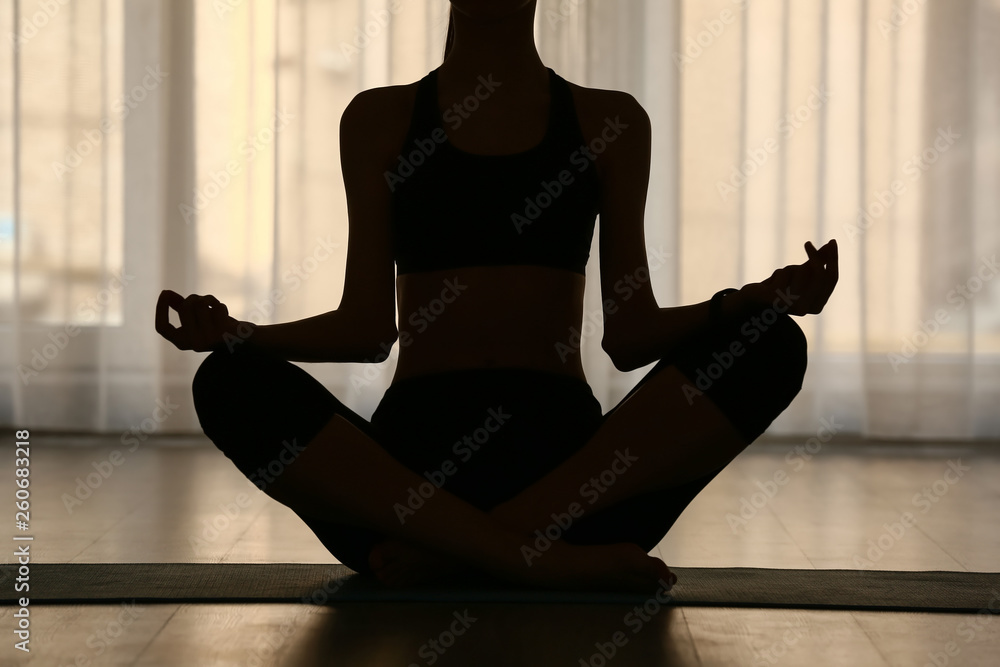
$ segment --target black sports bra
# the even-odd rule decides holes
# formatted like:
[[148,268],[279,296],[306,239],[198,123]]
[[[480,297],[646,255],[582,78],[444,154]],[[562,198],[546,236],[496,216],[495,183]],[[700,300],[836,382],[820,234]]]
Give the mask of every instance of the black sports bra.
[[[384,175],[392,194],[392,246],[398,274],[477,266],[516,265],[540,265],[585,273],[599,208],[599,185],[593,153],[586,148],[567,82],[549,68],[551,103],[547,132],[540,144],[526,151],[509,155],[477,155],[458,150],[448,140],[441,121],[459,122],[460,116],[450,111],[442,115],[438,107],[437,68],[419,81],[409,133],[395,168]],[[466,99],[466,111],[473,114],[476,104],[489,104],[487,93],[494,82],[482,77],[478,95]]]

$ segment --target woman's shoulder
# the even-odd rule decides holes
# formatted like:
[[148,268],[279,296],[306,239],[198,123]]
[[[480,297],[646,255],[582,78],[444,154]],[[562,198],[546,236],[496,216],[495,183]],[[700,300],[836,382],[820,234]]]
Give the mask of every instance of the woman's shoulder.
[[589,140],[597,137],[609,130],[623,132],[629,128],[636,127],[640,129],[639,135],[648,136],[650,124],[649,116],[637,99],[628,92],[617,90],[586,87],[567,81],[572,94],[578,120],[585,139]]
[[579,97],[583,101],[594,104],[600,104],[623,103],[630,102],[635,104],[639,104],[630,93],[624,91],[612,89],[606,89],[582,86],[559,75],[567,84],[575,97]]
[[371,88],[358,92],[344,110],[341,120],[341,134],[343,139],[363,139],[368,142],[382,140],[386,147],[397,148],[402,144],[408,131],[417,93],[419,82]]
[[384,120],[388,117],[400,116],[404,110],[411,111],[415,100],[419,81],[408,84],[384,86],[367,89],[356,94],[348,105],[344,112],[344,119],[348,121],[377,121]]

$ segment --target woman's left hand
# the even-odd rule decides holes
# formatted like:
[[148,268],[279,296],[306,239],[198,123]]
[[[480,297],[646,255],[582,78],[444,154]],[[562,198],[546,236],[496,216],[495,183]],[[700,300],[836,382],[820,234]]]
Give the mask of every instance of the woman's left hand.
[[805,242],[805,249],[809,258],[805,263],[798,265],[790,265],[776,270],[769,278],[762,282],[750,284],[741,289],[751,301],[761,306],[771,305],[777,298],[788,307],[786,313],[793,315],[817,314],[822,311],[834,290],[839,278],[838,251],[837,241],[833,239],[817,251],[811,242]]

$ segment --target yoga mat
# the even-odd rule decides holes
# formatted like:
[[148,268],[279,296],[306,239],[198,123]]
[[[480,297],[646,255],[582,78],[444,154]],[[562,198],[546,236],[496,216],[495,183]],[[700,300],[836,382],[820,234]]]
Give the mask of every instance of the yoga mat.
[[[466,587],[436,586],[393,590],[342,565],[302,564],[100,563],[72,564],[32,564],[30,571],[30,603],[112,603],[131,601],[146,603],[181,602],[292,602],[337,603],[362,602],[495,602],[629,604],[646,602],[652,594],[530,590],[484,580]],[[947,612],[974,613],[984,609],[1000,610],[1000,573],[919,571],[804,570],[748,568],[674,568],[679,580],[670,593],[672,604],[704,606]],[[12,581],[17,565],[0,565],[2,604],[12,604],[24,593],[14,593]]]

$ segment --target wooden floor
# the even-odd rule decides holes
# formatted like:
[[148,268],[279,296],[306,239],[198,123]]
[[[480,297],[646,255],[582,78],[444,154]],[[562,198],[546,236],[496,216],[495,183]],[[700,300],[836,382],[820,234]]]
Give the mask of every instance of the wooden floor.
[[[3,665],[239,665],[490,666],[671,665],[858,665],[863,666],[1000,665],[1000,619],[985,611],[980,615],[704,608],[662,608],[639,629],[622,621],[627,610],[613,605],[397,604],[353,604],[338,606],[204,604],[32,606],[31,655],[13,650],[11,608],[0,608]],[[839,438],[810,455],[799,441],[761,441],[750,448],[701,494],[654,553],[674,566],[1000,571],[1000,443],[908,445],[848,442]],[[34,562],[335,562],[293,513],[257,491],[204,439],[153,438],[110,468],[102,464],[119,445],[117,438],[32,439]],[[66,508],[80,481],[99,468],[112,472],[83,501]],[[230,504],[241,512],[216,534],[202,532]],[[13,451],[0,458],[0,479],[12,479]],[[461,635],[449,634],[457,615],[467,619]],[[915,526],[894,528],[906,511],[914,515]],[[612,635],[624,632],[624,646],[613,646]],[[601,646],[616,653],[606,660],[599,652]],[[0,561],[14,562],[9,548]]]

